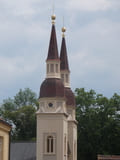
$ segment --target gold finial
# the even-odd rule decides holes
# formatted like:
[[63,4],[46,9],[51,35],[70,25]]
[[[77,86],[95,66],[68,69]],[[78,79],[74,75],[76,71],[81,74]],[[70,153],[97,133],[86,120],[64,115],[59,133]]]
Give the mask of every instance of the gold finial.
[[64,27],[62,27],[62,31],[63,33],[62,35],[64,38],[65,34],[64,33],[66,32],[66,28]]
[[[66,28],[64,28],[66,27],[62,27],[62,32],[63,32],[62,36],[65,37],[65,34],[64,33],[66,32]],[[63,26],[64,26],[64,15],[63,17]]]
[[62,27],[62,31],[63,33],[66,32],[66,28],[64,27]]
[[55,24],[56,15],[54,13],[51,17],[52,21],[52,24]]

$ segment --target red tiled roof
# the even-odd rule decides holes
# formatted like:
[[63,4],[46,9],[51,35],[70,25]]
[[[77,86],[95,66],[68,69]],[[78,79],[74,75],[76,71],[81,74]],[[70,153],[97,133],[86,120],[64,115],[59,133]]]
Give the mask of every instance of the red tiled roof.
[[64,36],[62,39],[61,51],[60,54],[60,58],[61,62],[60,67],[61,70],[69,70],[68,58],[67,55],[66,42]]
[[120,155],[98,155],[98,160],[120,160]]
[[51,36],[49,46],[48,55],[47,60],[55,59],[59,59],[58,52],[57,40],[56,35],[55,25],[54,24],[52,25]]
[[42,84],[40,90],[40,97],[39,95],[40,98],[47,97],[64,97],[64,86],[61,80],[62,79],[52,78],[47,78],[49,79],[45,79]]

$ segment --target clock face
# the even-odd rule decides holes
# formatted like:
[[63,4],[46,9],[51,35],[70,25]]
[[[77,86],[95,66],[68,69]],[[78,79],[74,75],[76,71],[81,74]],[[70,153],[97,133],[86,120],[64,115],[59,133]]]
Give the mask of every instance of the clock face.
[[49,103],[48,105],[50,108],[53,107],[53,103]]

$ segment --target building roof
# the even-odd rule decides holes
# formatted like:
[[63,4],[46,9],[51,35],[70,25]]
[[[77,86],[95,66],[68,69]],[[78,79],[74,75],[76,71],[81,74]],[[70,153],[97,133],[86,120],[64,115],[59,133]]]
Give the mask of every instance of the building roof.
[[50,97],[64,97],[64,87],[63,83],[61,79],[53,78],[47,78],[49,79],[45,79],[42,84],[40,89],[40,93],[39,98]]
[[75,97],[71,89],[69,88],[65,88],[65,92],[66,102],[67,105],[75,106],[76,102],[75,104]]
[[16,143],[11,143],[10,150],[10,160],[36,160],[36,142],[24,142],[18,143],[20,142],[14,142]]
[[11,125],[7,122],[1,118],[0,117],[0,122],[7,126],[11,128]]
[[98,160],[120,160],[120,155],[98,155]]
[[60,57],[61,62],[60,65],[60,69],[63,70],[69,70],[69,67],[67,53],[66,44],[65,37],[63,37],[62,40],[61,48]]
[[48,54],[47,60],[55,59],[59,59],[58,50],[57,42],[56,33],[55,26],[53,23],[52,27],[50,41],[49,45]]

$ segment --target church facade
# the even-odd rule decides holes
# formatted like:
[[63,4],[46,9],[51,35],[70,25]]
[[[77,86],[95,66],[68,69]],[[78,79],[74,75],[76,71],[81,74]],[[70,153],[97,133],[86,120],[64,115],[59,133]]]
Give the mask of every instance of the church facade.
[[68,60],[67,53],[65,37],[64,33],[66,30],[63,26],[62,30],[63,34],[60,55],[59,57],[58,51],[57,40],[56,36],[55,23],[55,15],[53,15],[52,18],[52,27],[50,40],[47,58],[46,63],[46,77],[42,84],[41,85],[40,89],[39,102],[39,109],[37,112],[37,160],[77,160],[77,122],[75,116],[75,98],[73,93],[70,87],[70,73]]

